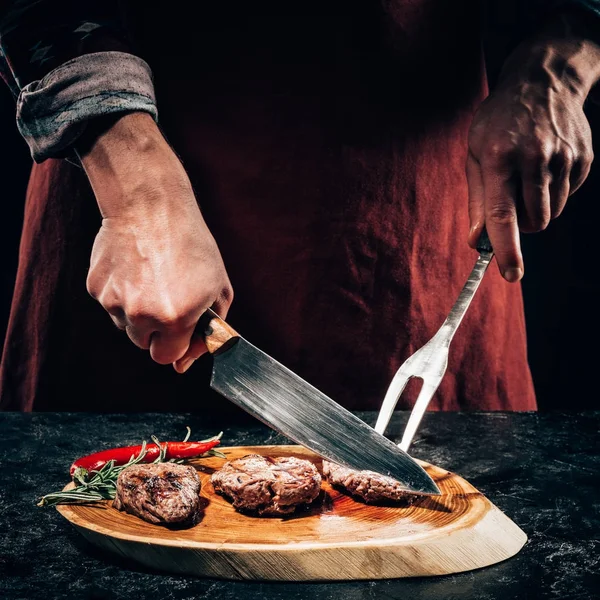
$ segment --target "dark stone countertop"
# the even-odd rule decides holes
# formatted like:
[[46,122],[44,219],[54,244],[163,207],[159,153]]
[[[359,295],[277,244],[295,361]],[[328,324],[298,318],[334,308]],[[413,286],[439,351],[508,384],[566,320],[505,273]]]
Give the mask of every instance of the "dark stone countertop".
[[[181,439],[188,424],[196,440],[224,430],[223,445],[289,443],[286,439],[256,422],[220,423],[198,415],[176,414],[0,413],[0,596],[3,600],[70,599],[118,600],[148,598],[159,600],[235,599],[296,600],[315,597],[321,600],[389,599],[434,600],[543,599],[587,600],[600,597],[600,512],[597,494],[600,487],[600,412],[580,413],[427,413],[411,451],[413,455],[459,474],[472,483],[526,532],[530,540],[514,558],[486,568],[457,575],[427,578],[335,583],[271,583],[222,581],[156,573],[101,553],[89,544],[54,508],[39,508],[34,503],[39,496],[61,488],[68,480],[68,467],[75,457],[107,447],[137,443],[155,433],[160,439]],[[386,434],[397,440],[408,415],[402,412],[395,416]],[[372,424],[374,414],[358,413]]]

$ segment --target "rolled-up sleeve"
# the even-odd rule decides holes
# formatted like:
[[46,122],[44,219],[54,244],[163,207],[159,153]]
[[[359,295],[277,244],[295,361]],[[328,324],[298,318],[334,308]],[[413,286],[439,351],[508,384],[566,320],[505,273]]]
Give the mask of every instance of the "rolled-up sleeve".
[[48,158],[71,156],[74,145],[92,118],[121,112],[144,111],[158,119],[151,69],[148,64],[135,54],[125,28],[120,2],[116,0],[74,2],[70,0],[0,0],[0,74],[15,94],[17,126],[29,146],[33,160],[40,162]]

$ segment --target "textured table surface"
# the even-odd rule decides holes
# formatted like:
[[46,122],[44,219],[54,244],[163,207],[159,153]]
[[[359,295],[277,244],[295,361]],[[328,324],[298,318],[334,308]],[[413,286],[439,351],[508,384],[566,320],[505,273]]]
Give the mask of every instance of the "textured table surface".
[[[54,508],[39,508],[34,504],[39,496],[61,488],[68,480],[68,467],[75,457],[103,448],[137,443],[155,433],[160,439],[181,439],[188,424],[196,440],[224,430],[223,445],[278,444],[290,441],[254,421],[227,423],[209,420],[200,415],[178,414],[0,413],[0,596],[3,600],[70,599],[95,599],[127,600],[143,598],[189,600],[207,598],[292,600],[308,598],[321,600],[386,599],[438,600],[551,598],[570,600],[600,599],[600,475],[600,412],[582,413],[427,413],[410,453],[417,457],[457,473],[473,484],[525,531],[530,539],[520,553],[505,562],[476,571],[441,577],[365,582],[329,583],[270,583],[221,581],[156,573],[101,553],[88,544]],[[408,414],[397,413],[386,435],[398,441]],[[357,413],[372,425],[375,414]]]

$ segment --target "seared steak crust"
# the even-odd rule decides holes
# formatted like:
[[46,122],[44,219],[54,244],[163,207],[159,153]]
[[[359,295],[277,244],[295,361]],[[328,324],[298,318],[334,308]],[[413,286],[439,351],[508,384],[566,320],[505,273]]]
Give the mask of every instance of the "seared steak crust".
[[321,475],[311,461],[290,457],[265,457],[255,454],[251,454],[225,463],[223,467],[211,476],[211,481],[216,492],[220,493],[230,498],[235,508],[242,512],[256,513],[260,515],[278,515],[293,513],[297,507],[311,503],[319,495],[321,487]]
[[191,466],[172,463],[158,463],[156,464],[138,464],[125,468],[118,476],[116,487],[116,496],[113,502],[114,507],[132,514],[152,523],[185,524],[195,524],[199,515],[201,482],[195,469]]
[[420,496],[411,492],[395,479],[370,471],[358,471],[323,460],[323,474],[332,486],[341,488],[351,495],[362,499],[365,503],[372,504],[391,501],[400,503],[405,506],[409,506]]

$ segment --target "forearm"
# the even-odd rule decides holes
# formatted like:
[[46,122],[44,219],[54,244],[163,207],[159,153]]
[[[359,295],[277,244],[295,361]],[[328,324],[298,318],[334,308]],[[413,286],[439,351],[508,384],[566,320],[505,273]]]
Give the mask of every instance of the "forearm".
[[[167,210],[196,208],[191,187],[180,162],[151,116],[145,113],[135,112],[129,114],[101,119],[91,124],[90,131],[82,137],[77,147],[78,155],[94,191],[103,218],[123,217]],[[171,194],[165,194],[164,185],[171,187]]]

